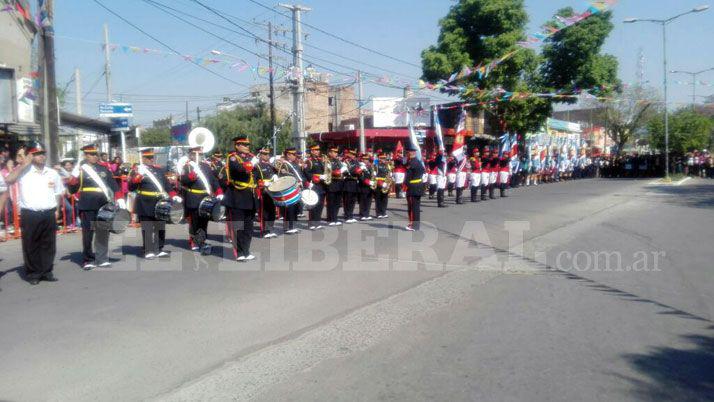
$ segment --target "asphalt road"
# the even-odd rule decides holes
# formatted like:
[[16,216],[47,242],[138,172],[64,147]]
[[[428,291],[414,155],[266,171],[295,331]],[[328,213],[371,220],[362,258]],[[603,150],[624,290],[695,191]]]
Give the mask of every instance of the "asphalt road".
[[240,264],[230,261],[231,252],[220,236],[221,227],[213,227],[214,254],[204,258],[185,251],[185,228],[174,225],[168,233],[171,260],[145,262],[136,258],[139,240],[135,231],[112,240],[117,261],[111,269],[82,272],[78,266],[79,236],[61,237],[55,271],[60,282],[31,287],[21,280],[19,243],[0,244],[0,400],[370,400],[714,400],[714,249],[714,182],[693,180],[679,187],[650,186],[647,181],[585,180],[515,190],[510,198],[439,209],[427,199],[423,208],[424,232],[415,235],[399,230],[405,218],[405,203],[391,199],[391,218],[267,241],[254,239],[258,262]]

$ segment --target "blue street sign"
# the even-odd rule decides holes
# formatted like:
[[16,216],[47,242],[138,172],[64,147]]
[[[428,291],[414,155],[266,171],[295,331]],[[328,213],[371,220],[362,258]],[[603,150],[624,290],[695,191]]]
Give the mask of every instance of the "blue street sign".
[[99,107],[99,111],[100,117],[107,117],[111,118],[118,117],[133,117],[133,108],[132,104],[126,103],[100,103]]
[[112,122],[112,126],[111,131],[128,131],[129,129],[129,119],[127,118],[112,118],[111,121]]

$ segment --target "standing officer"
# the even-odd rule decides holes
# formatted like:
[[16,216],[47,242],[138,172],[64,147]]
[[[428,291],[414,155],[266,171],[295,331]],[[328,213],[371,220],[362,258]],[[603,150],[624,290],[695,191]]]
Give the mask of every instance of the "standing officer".
[[359,205],[359,213],[361,221],[366,221],[374,219],[370,215],[373,193],[372,187],[373,173],[373,167],[369,154],[364,154],[360,163],[360,167],[362,170],[359,177],[358,189]]
[[228,154],[226,165],[221,178],[221,182],[225,187],[223,203],[227,210],[227,224],[233,244],[235,258],[239,262],[246,262],[256,259],[250,252],[250,246],[252,238],[253,223],[257,202],[255,195],[256,184],[254,180],[252,158],[249,147],[250,141],[245,135],[233,138],[235,151]]
[[394,166],[394,172],[393,172],[395,184],[395,197],[398,199],[402,198],[402,189],[404,182],[404,178],[406,170],[406,166],[405,159],[402,153],[398,152],[399,153],[395,153],[393,162]]
[[305,179],[310,181],[310,188],[318,194],[318,203],[309,212],[309,218],[308,226],[310,230],[317,230],[323,228],[321,224],[322,215],[327,189],[325,182],[326,177],[324,176],[325,168],[321,154],[319,145],[314,145],[309,148],[310,152],[310,156],[305,163],[304,175]]
[[223,169],[224,168],[223,155],[220,151],[216,150],[217,151],[214,151],[211,157],[210,165],[212,169],[213,174],[217,179],[219,177],[220,173]]
[[170,187],[166,174],[166,170],[160,166],[154,164],[154,150],[150,148],[141,151],[142,162],[131,174],[129,180],[129,190],[136,192],[134,211],[138,216],[142,229],[143,246],[144,258],[150,260],[156,257],[165,258],[170,255],[163,250],[165,242],[165,222],[156,218],[155,214],[157,202],[170,196],[176,202],[182,202],[181,198],[172,190],[167,191]]
[[385,154],[380,152],[378,155],[378,163],[376,167],[376,177],[377,185],[374,192],[376,213],[377,219],[383,219],[388,217],[387,211],[389,195],[392,180],[391,179],[391,170]]
[[443,151],[439,151],[439,152],[436,158],[437,171],[437,175],[436,179],[437,183],[437,204],[438,208],[446,208],[447,206],[445,203],[445,192],[447,185],[447,169],[446,158]]
[[260,150],[258,155],[259,159],[258,163],[254,168],[254,174],[257,185],[256,195],[259,202],[258,213],[261,237],[266,238],[278,237],[273,231],[276,214],[276,207],[273,199],[268,194],[266,189],[277,177],[277,171],[270,161],[271,150],[266,147]]
[[357,199],[359,189],[358,188],[358,180],[362,172],[362,170],[355,158],[355,152],[350,149],[345,149],[345,162],[347,169],[346,175],[344,181],[344,215],[345,223],[354,223],[358,221],[354,218],[354,209]]
[[179,179],[184,191],[185,207],[186,215],[189,225],[189,246],[192,251],[200,251],[204,255],[208,255],[211,251],[211,247],[206,244],[208,223],[211,218],[202,216],[199,212],[199,206],[204,198],[211,196],[215,196],[219,201],[223,199],[223,195],[218,179],[214,175],[213,168],[203,161],[198,162],[202,151],[202,147],[198,146],[189,149],[189,161],[184,166]]
[[30,284],[36,285],[42,280],[53,282],[57,280],[52,273],[54,260],[56,252],[56,242],[57,220],[59,216],[58,206],[61,202],[64,186],[61,178],[55,170],[49,168],[45,165],[46,161],[45,149],[38,143],[31,143],[28,147],[26,152],[27,156],[23,159],[21,165],[8,175],[5,180],[9,186],[19,181],[19,205],[21,212],[22,249],[27,279]]
[[[79,216],[81,220],[83,252],[83,270],[90,270],[96,267],[108,267],[112,264],[108,260],[108,252],[109,230],[101,229],[96,226],[97,216],[99,209],[112,200],[116,200],[119,207],[125,209],[126,205],[116,180],[112,177],[112,173],[103,165],[99,163],[98,150],[95,145],[87,145],[80,149],[84,152],[84,160],[76,165],[73,170],[67,187],[70,193],[78,193],[79,199],[76,207],[79,212]],[[93,237],[96,254],[92,252],[92,245]]]
[[424,192],[423,177],[425,170],[424,166],[421,161],[416,158],[416,149],[410,144],[408,148],[408,158],[405,179],[406,193],[409,219],[409,223],[406,227],[406,231],[415,231],[420,229],[420,210],[421,198]]
[[343,167],[343,163],[338,157],[339,148],[335,147],[331,147],[328,151],[328,163],[330,164],[331,176],[332,174],[331,181],[327,189],[327,220],[329,226],[338,226],[342,224],[338,219],[338,214],[342,199],[344,187],[343,186],[343,179],[345,170]]

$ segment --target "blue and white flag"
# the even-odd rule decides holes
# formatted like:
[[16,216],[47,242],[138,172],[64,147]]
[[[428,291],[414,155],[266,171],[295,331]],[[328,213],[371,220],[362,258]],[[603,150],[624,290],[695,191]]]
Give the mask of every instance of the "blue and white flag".
[[407,110],[407,121],[409,130],[410,140],[413,147],[416,151],[416,155],[417,159],[423,163],[422,159],[422,155],[421,148],[418,141],[411,117],[411,113]]

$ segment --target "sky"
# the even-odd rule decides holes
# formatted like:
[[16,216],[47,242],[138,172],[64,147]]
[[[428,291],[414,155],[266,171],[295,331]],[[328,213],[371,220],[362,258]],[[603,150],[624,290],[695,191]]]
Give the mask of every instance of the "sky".
[[[202,116],[214,113],[216,104],[225,96],[236,97],[245,96],[250,85],[267,83],[267,79],[251,72],[227,67],[230,63],[212,65],[205,67],[227,78],[218,77],[185,60],[101,7],[93,0],[56,0],[55,5],[57,79],[61,86],[68,83],[77,67],[81,73],[83,113],[87,116],[97,116],[99,103],[107,100],[103,73],[104,59],[100,43],[103,39],[103,23],[108,24],[111,44],[161,50],[164,54],[125,53],[119,48],[111,53],[111,80],[114,99],[134,103],[134,123],[148,125],[153,120],[173,114],[175,120],[183,120],[188,99],[191,119],[195,119],[197,106],[202,109]],[[439,32],[438,22],[453,4],[452,0],[304,0],[301,4],[312,9],[302,15],[305,23],[382,54],[368,51],[322,33],[309,26],[304,26],[306,66],[314,62],[318,71],[336,70],[332,79],[350,81],[356,69],[416,81],[420,75],[420,52],[436,42]],[[269,21],[287,31],[286,36],[278,35],[274,40],[285,43],[289,52],[292,40],[290,19],[274,11],[287,12],[268,0],[256,0],[272,9],[266,9],[248,0],[200,0],[230,19],[230,23],[190,0],[155,0],[207,22],[185,18],[217,36],[211,35],[184,23],[141,0],[100,0],[103,4],[181,54],[232,61],[242,60],[253,66],[267,66],[267,62],[257,56],[267,54],[267,45],[249,37],[249,32],[267,38],[267,31],[263,24]],[[630,17],[662,19],[675,15],[712,0],[620,0],[613,9],[615,28],[602,50],[619,58],[619,77],[626,83],[636,83],[640,52],[644,57],[644,79],[657,88],[663,88],[662,27],[651,23],[624,24],[621,20]],[[698,71],[714,66],[712,43],[714,36],[714,10],[685,16],[667,26],[668,70]],[[577,0],[525,0],[530,19],[529,32],[534,32],[560,8],[570,6],[579,11],[585,10],[589,2]],[[692,89],[690,76],[674,74],[670,76],[670,108],[691,103]],[[401,91],[366,82],[364,96],[401,96]],[[66,110],[73,111],[76,107],[74,83],[67,90]],[[291,55],[276,50],[276,64],[291,65]],[[698,85],[697,94],[704,96],[714,94],[714,86]],[[714,71],[700,75],[699,80],[714,84]],[[428,92],[437,104],[446,99],[438,93]],[[223,52],[221,56],[211,55],[211,49]]]

